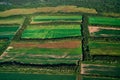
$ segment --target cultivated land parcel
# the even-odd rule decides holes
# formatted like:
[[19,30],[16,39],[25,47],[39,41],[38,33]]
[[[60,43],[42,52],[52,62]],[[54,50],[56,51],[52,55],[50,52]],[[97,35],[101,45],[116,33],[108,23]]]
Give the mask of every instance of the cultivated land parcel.
[[[79,40],[81,39],[76,40],[72,39],[68,40],[62,40],[49,42],[49,41],[42,44],[41,43],[43,42],[39,41],[36,42],[32,41],[25,41],[25,42],[21,40],[22,41],[13,41],[8,48],[3,54],[2,59],[2,61],[15,61],[29,63],[35,63],[39,64],[40,63],[44,64],[60,63],[76,63],[76,60],[79,60],[80,56],[82,53],[81,43]],[[32,19],[32,20],[31,24],[27,25],[27,27],[22,33],[21,39],[29,39],[27,40],[34,39],[49,39],[58,38],[77,37],[81,37],[81,29],[80,25],[79,25],[74,22],[81,22],[81,16],[34,16]],[[119,22],[119,18],[97,17],[91,17],[93,16],[89,17],[89,21],[91,25],[89,28],[90,36],[95,37],[118,37],[119,39],[119,23],[114,24],[114,26],[110,24],[115,22]],[[91,41],[89,42],[90,50],[91,54],[94,55],[102,55],[101,51],[103,50],[101,49],[105,49],[106,51],[103,55],[120,55],[118,54],[119,50],[118,43],[100,42]],[[16,33],[12,32],[15,31],[19,28],[13,25],[12,26],[6,26],[5,24],[6,27],[1,26],[1,35],[3,38],[3,34],[5,38],[7,34],[8,33],[12,33],[8,36],[6,37],[12,36]],[[64,22],[69,22],[69,25],[68,23],[60,24],[60,22]],[[93,25],[97,25],[97,24],[102,26],[92,26]],[[106,50],[104,46],[108,46]],[[114,50],[113,52],[110,50],[108,49],[112,49]],[[69,44],[72,47],[68,46],[65,46]],[[105,27],[102,25],[107,25],[107,27]],[[50,22],[48,23],[50,24],[46,23],[43,22]],[[41,21],[43,23],[45,23],[43,24],[41,24]],[[59,22],[59,23],[55,23],[55,22]],[[105,21],[106,23],[106,24],[104,23]],[[5,34],[3,33],[4,31],[5,33]],[[106,21],[109,20],[108,22]],[[113,33],[110,32],[112,31]],[[73,20],[73,24],[72,22]],[[109,50],[109,54],[108,53]],[[57,59],[57,63],[56,61]]]
[[57,38],[61,38],[70,37],[81,36],[81,32],[80,25],[72,24],[60,24],[62,25],[58,24],[51,24],[47,25],[28,25],[28,26],[25,30],[22,35],[22,38],[37,38],[42,39]]
[[[41,79],[51,79],[53,80],[57,78],[65,80],[75,80],[77,72],[78,73],[90,75],[88,74],[91,74],[95,76],[91,78],[88,76],[83,77],[83,80],[89,80],[93,79],[98,80],[111,80],[112,77],[106,79],[106,75],[108,77],[112,75],[115,77],[112,80],[119,80],[120,79],[115,79],[116,76],[119,77],[118,73],[120,65],[119,64],[119,60],[115,59],[112,63],[110,59],[108,62],[103,62],[105,63],[101,65],[103,57],[98,62],[93,60],[93,58],[92,58],[85,63],[81,62],[82,57],[84,52],[83,48],[85,48],[86,47],[82,45],[87,45],[86,51],[90,51],[90,56],[111,56],[115,57],[115,58],[120,56],[120,22],[120,18],[107,17],[110,16],[105,12],[105,13],[98,13],[101,15],[97,16],[98,10],[91,8],[87,8],[72,6],[59,6],[55,7],[50,7],[32,8],[28,8],[26,9],[22,8],[16,9],[11,9],[6,11],[0,12],[0,55],[1,53],[0,60],[0,79],[9,80],[7,79],[16,79],[21,77],[25,77],[26,80],[29,79]],[[88,16],[89,20],[89,26],[86,32],[86,33],[89,32],[87,39],[88,39],[88,45],[87,43],[83,43],[84,38],[86,38],[86,35],[83,35],[83,27],[79,24],[83,24],[81,14],[84,14],[85,12],[87,16],[90,12],[90,15]],[[99,76],[101,75],[105,77],[103,78],[97,78],[96,75]],[[106,71],[106,73],[101,72],[103,68]],[[15,39],[16,35],[21,37],[17,37],[19,39]],[[108,73],[107,71],[108,66],[110,69]],[[41,74],[47,74],[47,76],[45,75],[38,75]],[[3,77],[7,75],[10,75],[7,77]],[[15,77],[13,78],[13,76],[18,76],[20,77]],[[54,74],[61,74],[59,75],[53,75]],[[119,16],[119,14],[118,14],[114,16]],[[57,77],[53,79],[53,76]],[[63,75],[63,74],[67,74],[68,75]],[[105,16],[106,14],[107,16],[106,18]],[[90,61],[94,61],[93,63]],[[48,75],[48,74],[52,74],[52,75]],[[40,0],[43,1],[45,0]],[[82,66],[81,68],[79,67]]]
[[[118,18],[111,18],[105,17],[107,18],[103,17],[90,17],[89,21],[91,26],[87,27],[89,28],[90,37],[95,38],[96,38],[96,40],[94,39],[89,39],[89,43],[90,51],[91,55],[106,55],[115,56],[119,56],[120,50],[119,44],[120,42],[119,40],[120,36],[120,23],[119,25],[120,19]],[[100,39],[97,39],[98,38]]]

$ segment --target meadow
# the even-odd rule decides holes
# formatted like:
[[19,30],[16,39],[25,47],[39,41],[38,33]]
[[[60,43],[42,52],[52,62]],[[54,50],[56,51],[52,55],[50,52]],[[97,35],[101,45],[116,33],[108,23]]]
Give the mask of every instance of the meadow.
[[81,36],[81,29],[80,25],[72,24],[73,25],[69,24],[65,25],[67,24],[58,25],[60,24],[53,24],[51,25],[31,25],[27,26],[27,27],[24,31],[21,38],[35,38],[33,39],[37,38],[42,39],[46,39],[50,38],[48,39],[53,38],[63,38],[68,37]]

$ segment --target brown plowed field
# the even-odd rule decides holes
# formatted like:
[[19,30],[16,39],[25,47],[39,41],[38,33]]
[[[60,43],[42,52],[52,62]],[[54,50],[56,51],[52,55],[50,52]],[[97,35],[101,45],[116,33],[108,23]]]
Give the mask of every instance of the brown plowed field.
[[28,42],[24,43],[26,42],[12,43],[10,46],[18,48],[23,47],[27,47],[25,48],[29,47],[33,47],[44,48],[76,48],[80,46],[81,44],[81,42],[79,41],[66,41],[62,42],[54,42],[40,43]]

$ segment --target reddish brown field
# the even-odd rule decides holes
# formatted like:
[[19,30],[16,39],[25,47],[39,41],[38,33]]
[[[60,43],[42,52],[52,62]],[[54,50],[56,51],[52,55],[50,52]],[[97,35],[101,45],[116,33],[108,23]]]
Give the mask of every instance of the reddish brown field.
[[50,42],[42,43],[28,42],[24,43],[26,42],[21,42],[17,43],[15,42],[10,45],[10,46],[18,48],[23,47],[27,47],[25,48],[29,47],[33,47],[44,48],[76,48],[80,46],[81,42],[82,41],[76,40],[72,41],[66,41],[62,42],[64,41],[60,42]]

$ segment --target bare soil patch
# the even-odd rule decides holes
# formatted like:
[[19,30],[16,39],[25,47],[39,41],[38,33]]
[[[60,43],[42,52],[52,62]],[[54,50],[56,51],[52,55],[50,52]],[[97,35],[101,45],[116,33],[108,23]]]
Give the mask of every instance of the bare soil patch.
[[31,43],[33,42],[29,43],[15,43],[11,44],[11,46],[17,48],[24,47],[28,48],[26,47],[32,47],[45,48],[76,48],[80,46],[81,42],[79,41],[65,41],[63,42],[55,42],[41,43]]

